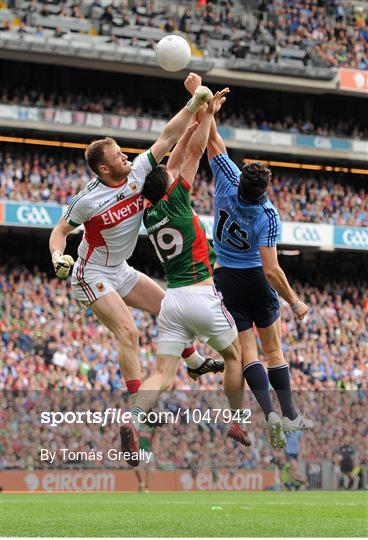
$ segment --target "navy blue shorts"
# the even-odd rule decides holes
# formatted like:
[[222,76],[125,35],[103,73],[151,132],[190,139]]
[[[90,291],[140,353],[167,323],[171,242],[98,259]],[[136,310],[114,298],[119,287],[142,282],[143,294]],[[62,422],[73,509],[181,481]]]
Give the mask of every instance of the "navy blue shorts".
[[237,269],[221,267],[214,270],[214,279],[217,290],[222,294],[224,303],[226,307],[233,317],[236,323],[238,331],[241,332],[252,328],[253,323],[260,328],[265,328],[270,326],[280,317],[280,308],[278,296],[276,292],[270,285],[265,277],[262,267],[243,269]]

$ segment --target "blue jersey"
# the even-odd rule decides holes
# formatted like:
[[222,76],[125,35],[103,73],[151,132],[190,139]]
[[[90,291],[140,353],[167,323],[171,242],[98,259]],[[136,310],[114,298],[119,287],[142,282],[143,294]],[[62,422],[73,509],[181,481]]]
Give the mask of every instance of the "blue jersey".
[[286,437],[287,443],[285,447],[285,451],[290,454],[297,454],[299,453],[300,445],[300,441],[302,437],[302,432],[298,431],[294,432],[292,432],[286,433]]
[[231,268],[253,268],[262,266],[259,247],[263,246],[270,247],[275,246],[280,236],[281,224],[279,214],[275,207],[266,197],[257,204],[242,203],[238,195],[238,187],[241,171],[226,153],[216,155],[209,163],[214,175],[215,188],[214,193],[214,228],[213,235],[216,258],[219,265]]

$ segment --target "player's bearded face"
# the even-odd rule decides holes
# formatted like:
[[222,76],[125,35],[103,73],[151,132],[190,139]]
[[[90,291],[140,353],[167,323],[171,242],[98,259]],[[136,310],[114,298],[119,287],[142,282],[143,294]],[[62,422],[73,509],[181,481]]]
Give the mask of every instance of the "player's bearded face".
[[131,164],[128,160],[128,156],[122,152],[118,145],[113,145],[106,147],[104,152],[105,158],[105,163],[106,171],[110,179],[114,181],[119,182],[128,176],[131,171]]

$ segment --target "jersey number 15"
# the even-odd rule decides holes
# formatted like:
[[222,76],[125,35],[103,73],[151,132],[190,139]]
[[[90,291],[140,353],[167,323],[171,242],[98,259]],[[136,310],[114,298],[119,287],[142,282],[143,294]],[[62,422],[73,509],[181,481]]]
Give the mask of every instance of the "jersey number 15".
[[[229,245],[235,249],[239,251],[247,251],[251,247],[247,240],[248,238],[248,232],[240,228],[239,224],[232,220],[230,224],[227,224],[230,214],[221,208],[219,211],[219,220],[217,226],[216,232],[216,236],[219,242],[225,242]],[[224,228],[226,233],[231,237],[229,238],[223,238]]]

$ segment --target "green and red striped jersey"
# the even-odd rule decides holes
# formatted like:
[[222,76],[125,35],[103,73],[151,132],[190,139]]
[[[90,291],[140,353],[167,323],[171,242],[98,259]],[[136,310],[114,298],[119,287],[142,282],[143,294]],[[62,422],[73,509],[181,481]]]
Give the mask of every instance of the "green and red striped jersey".
[[171,186],[166,195],[159,201],[153,205],[149,204],[145,210],[143,220],[149,236],[164,270],[167,280],[167,286],[171,288],[192,285],[205,280],[212,276],[212,267],[215,261],[215,254],[207,239],[204,227],[191,206],[190,199],[190,186],[180,175]]

